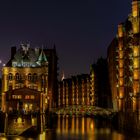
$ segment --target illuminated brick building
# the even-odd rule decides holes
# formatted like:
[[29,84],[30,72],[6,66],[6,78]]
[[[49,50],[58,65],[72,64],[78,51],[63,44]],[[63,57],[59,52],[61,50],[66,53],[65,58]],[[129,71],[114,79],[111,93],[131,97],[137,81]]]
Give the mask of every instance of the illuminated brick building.
[[48,93],[50,102],[49,106],[50,104],[50,108],[52,108],[57,107],[58,103],[58,81],[57,79],[58,73],[57,69],[58,70],[57,64],[58,58],[56,50],[55,45],[54,46],[52,49],[44,49],[44,52],[47,58],[48,62],[48,82],[49,80],[48,85]]
[[90,72],[90,90],[91,100],[91,104],[97,106],[104,108],[112,108],[112,101],[110,87],[109,81],[108,70],[107,60],[102,58],[99,58],[96,63],[91,65]]
[[114,38],[108,48],[107,56],[108,60],[108,65],[109,79],[111,91],[112,97],[113,108],[116,112],[118,110],[117,103],[117,97],[116,99],[117,95],[117,86],[116,88],[117,84],[117,73],[116,75],[117,71],[117,63],[116,59],[117,57],[117,53],[116,49],[117,51],[118,42],[117,38]]
[[[116,99],[117,101],[117,109],[120,110],[130,110],[137,111],[140,107],[140,1],[138,0],[133,0],[132,3],[132,13],[129,14],[127,19],[125,22],[118,25],[118,31],[117,35],[115,39],[118,42],[114,45],[111,46],[114,47],[116,51],[115,51],[114,55],[110,55],[113,54],[114,49],[110,49],[111,45],[108,50],[108,55],[109,69],[114,71],[114,75],[113,77],[113,73],[110,72],[110,76],[115,80],[111,82],[112,92],[114,103]],[[114,56],[116,58],[116,62],[112,62],[111,60],[114,60]]]
[[95,90],[96,86],[95,79],[95,72],[92,66],[90,68],[90,91],[91,101],[91,105],[96,105],[97,97],[96,99]]
[[[51,75],[50,73],[50,69],[51,71],[52,67],[58,67],[56,66],[52,66],[52,61],[57,65],[52,58],[53,57],[57,57],[55,53],[52,57],[52,53],[56,51],[54,49],[46,51],[48,49],[30,48],[29,44],[25,45],[22,44],[18,50],[16,50],[16,47],[12,47],[11,50],[11,58],[4,68],[3,66],[2,73],[2,110],[5,111],[11,111],[18,110],[22,111],[23,110],[27,112],[28,111],[37,111],[44,112],[47,108],[48,107],[52,108],[55,101],[53,99],[54,94],[54,91],[53,86],[58,83],[54,83],[54,79],[58,79],[53,77],[55,72],[57,73],[57,69],[55,70],[53,69]],[[49,83],[48,81],[49,78],[51,83]]]
[[71,105],[90,105],[90,76],[87,74],[83,74],[81,75],[73,76],[69,79],[63,79],[63,80],[59,82],[58,87],[58,107],[63,107]]
[[106,59],[101,58],[99,59],[98,59],[97,63],[91,65],[90,70],[90,74],[85,74],[74,76],[68,79],[64,79],[58,83],[58,107],[64,107],[72,105],[92,105],[101,107],[106,108],[112,108],[112,101],[110,89],[108,74],[107,63]]

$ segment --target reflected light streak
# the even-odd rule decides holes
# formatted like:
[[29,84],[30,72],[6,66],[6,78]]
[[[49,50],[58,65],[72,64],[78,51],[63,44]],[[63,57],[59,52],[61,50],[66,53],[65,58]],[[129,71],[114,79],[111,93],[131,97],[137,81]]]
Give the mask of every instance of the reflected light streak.
[[16,140],[22,140],[20,138],[16,138]]
[[46,134],[44,131],[41,135],[40,133],[39,140],[45,140]]
[[61,131],[60,130],[61,127],[60,118],[61,120],[60,115],[58,115],[58,119],[57,130],[58,135]]
[[1,138],[0,139],[3,140],[8,140],[4,137],[3,137]]
[[65,119],[63,115],[62,125],[62,129],[65,134]]
[[120,134],[116,133],[118,132],[113,132],[112,137],[113,140],[124,140],[124,136]]
[[68,117],[66,117],[66,135],[68,132]]
[[74,120],[75,118],[73,115],[72,120],[72,124],[71,131],[73,135],[75,131],[74,132],[75,126]]
[[79,119],[77,117],[76,119],[76,134],[80,133],[79,132],[79,121],[78,123]]
[[85,121],[85,118],[83,116],[82,121],[82,134],[86,133],[85,132],[85,123],[84,125]]

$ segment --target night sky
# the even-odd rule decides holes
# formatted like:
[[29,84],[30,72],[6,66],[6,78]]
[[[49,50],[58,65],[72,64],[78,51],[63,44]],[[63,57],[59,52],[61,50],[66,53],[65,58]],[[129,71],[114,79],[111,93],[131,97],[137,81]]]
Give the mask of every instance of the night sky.
[[64,71],[67,78],[69,76],[84,73],[89,73],[90,68],[90,64],[94,63],[100,56],[106,57],[107,52],[107,48],[113,38],[116,34],[117,30],[117,25],[125,20],[131,11],[131,4],[132,0],[73,0],[1,0],[0,3],[0,60],[1,58],[5,64],[10,56],[10,50],[11,46],[20,45],[20,43],[30,43],[31,47],[42,47],[42,45],[49,48],[53,47],[54,42],[55,44],[59,59],[58,65],[60,74]]

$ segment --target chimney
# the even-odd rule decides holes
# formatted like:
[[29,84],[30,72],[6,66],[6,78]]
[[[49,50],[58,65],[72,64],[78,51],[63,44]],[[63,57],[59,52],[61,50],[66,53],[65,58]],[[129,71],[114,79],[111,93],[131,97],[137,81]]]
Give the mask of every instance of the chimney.
[[12,46],[14,47],[11,47],[11,59],[13,59],[15,54],[16,54],[16,46]]

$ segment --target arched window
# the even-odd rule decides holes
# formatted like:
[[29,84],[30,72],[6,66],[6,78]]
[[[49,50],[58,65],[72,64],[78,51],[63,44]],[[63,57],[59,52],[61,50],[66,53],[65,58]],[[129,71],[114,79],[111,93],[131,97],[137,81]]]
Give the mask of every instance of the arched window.
[[28,75],[28,80],[31,81],[32,80],[32,76],[30,72]]
[[33,76],[33,81],[36,82],[38,78],[36,73],[34,73]]
[[15,78],[16,80],[20,80],[20,74],[18,73],[16,73]]
[[13,80],[13,74],[11,73],[9,73],[8,78],[10,81]]

